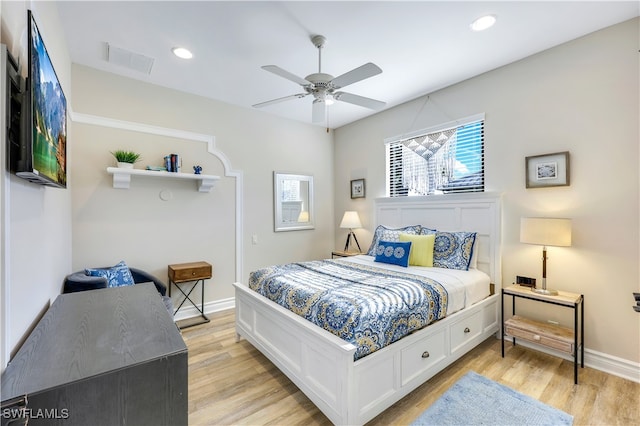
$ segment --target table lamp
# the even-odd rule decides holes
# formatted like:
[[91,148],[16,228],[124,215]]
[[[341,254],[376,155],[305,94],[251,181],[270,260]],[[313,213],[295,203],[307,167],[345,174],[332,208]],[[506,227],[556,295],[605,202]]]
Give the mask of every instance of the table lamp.
[[297,222],[304,223],[309,222],[310,217],[309,216],[309,212],[307,211],[301,211],[299,214],[297,221]]
[[547,246],[571,246],[571,220],[562,218],[521,218],[520,233],[520,242],[530,244],[543,245],[543,254],[542,258],[543,262],[542,283],[542,287],[533,289],[534,292],[547,295],[556,295],[559,293],[555,290],[547,289],[546,282],[546,274]]
[[345,252],[349,252],[348,251],[352,236],[358,248],[358,252],[362,252],[358,242],[355,234],[353,231],[354,228],[360,228],[362,227],[360,219],[357,211],[346,211],[341,221],[340,228],[347,228],[350,230],[348,235],[344,249]]

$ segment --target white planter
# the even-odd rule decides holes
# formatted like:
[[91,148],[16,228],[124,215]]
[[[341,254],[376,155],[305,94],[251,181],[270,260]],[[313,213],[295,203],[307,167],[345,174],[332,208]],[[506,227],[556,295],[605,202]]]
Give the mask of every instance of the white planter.
[[117,162],[117,166],[118,168],[133,169],[134,165],[134,163],[121,162]]

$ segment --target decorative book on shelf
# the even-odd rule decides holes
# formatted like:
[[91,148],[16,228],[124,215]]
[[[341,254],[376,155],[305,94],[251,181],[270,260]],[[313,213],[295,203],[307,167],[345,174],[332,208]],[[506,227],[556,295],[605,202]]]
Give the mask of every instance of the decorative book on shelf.
[[158,178],[164,178],[181,179],[194,180],[198,183],[198,192],[209,193],[217,181],[221,178],[219,176],[199,174],[178,173],[176,172],[159,171],[136,169],[125,169],[114,167],[108,167],[107,172],[113,175],[113,187],[119,189],[129,189],[131,180],[131,176],[144,176]]

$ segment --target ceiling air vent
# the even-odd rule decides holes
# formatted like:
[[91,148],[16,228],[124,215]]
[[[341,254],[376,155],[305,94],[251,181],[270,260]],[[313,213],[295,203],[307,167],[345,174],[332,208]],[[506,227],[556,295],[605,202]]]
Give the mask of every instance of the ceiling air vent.
[[107,42],[107,61],[110,63],[143,73],[150,74],[155,59],[111,45]]

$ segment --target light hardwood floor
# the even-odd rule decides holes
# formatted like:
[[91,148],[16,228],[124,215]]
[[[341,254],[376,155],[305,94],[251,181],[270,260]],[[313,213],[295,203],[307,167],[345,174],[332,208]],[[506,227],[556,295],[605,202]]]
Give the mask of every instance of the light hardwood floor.
[[[408,425],[465,373],[471,370],[562,410],[574,416],[574,425],[640,425],[640,384],[589,368],[579,369],[579,385],[573,385],[573,363],[523,347],[508,345],[505,359],[501,358],[499,340],[490,338],[371,421],[367,425]],[[329,421],[274,365],[246,341],[235,342],[234,310],[209,315],[212,322],[181,330],[189,351],[189,425],[329,425]]]

